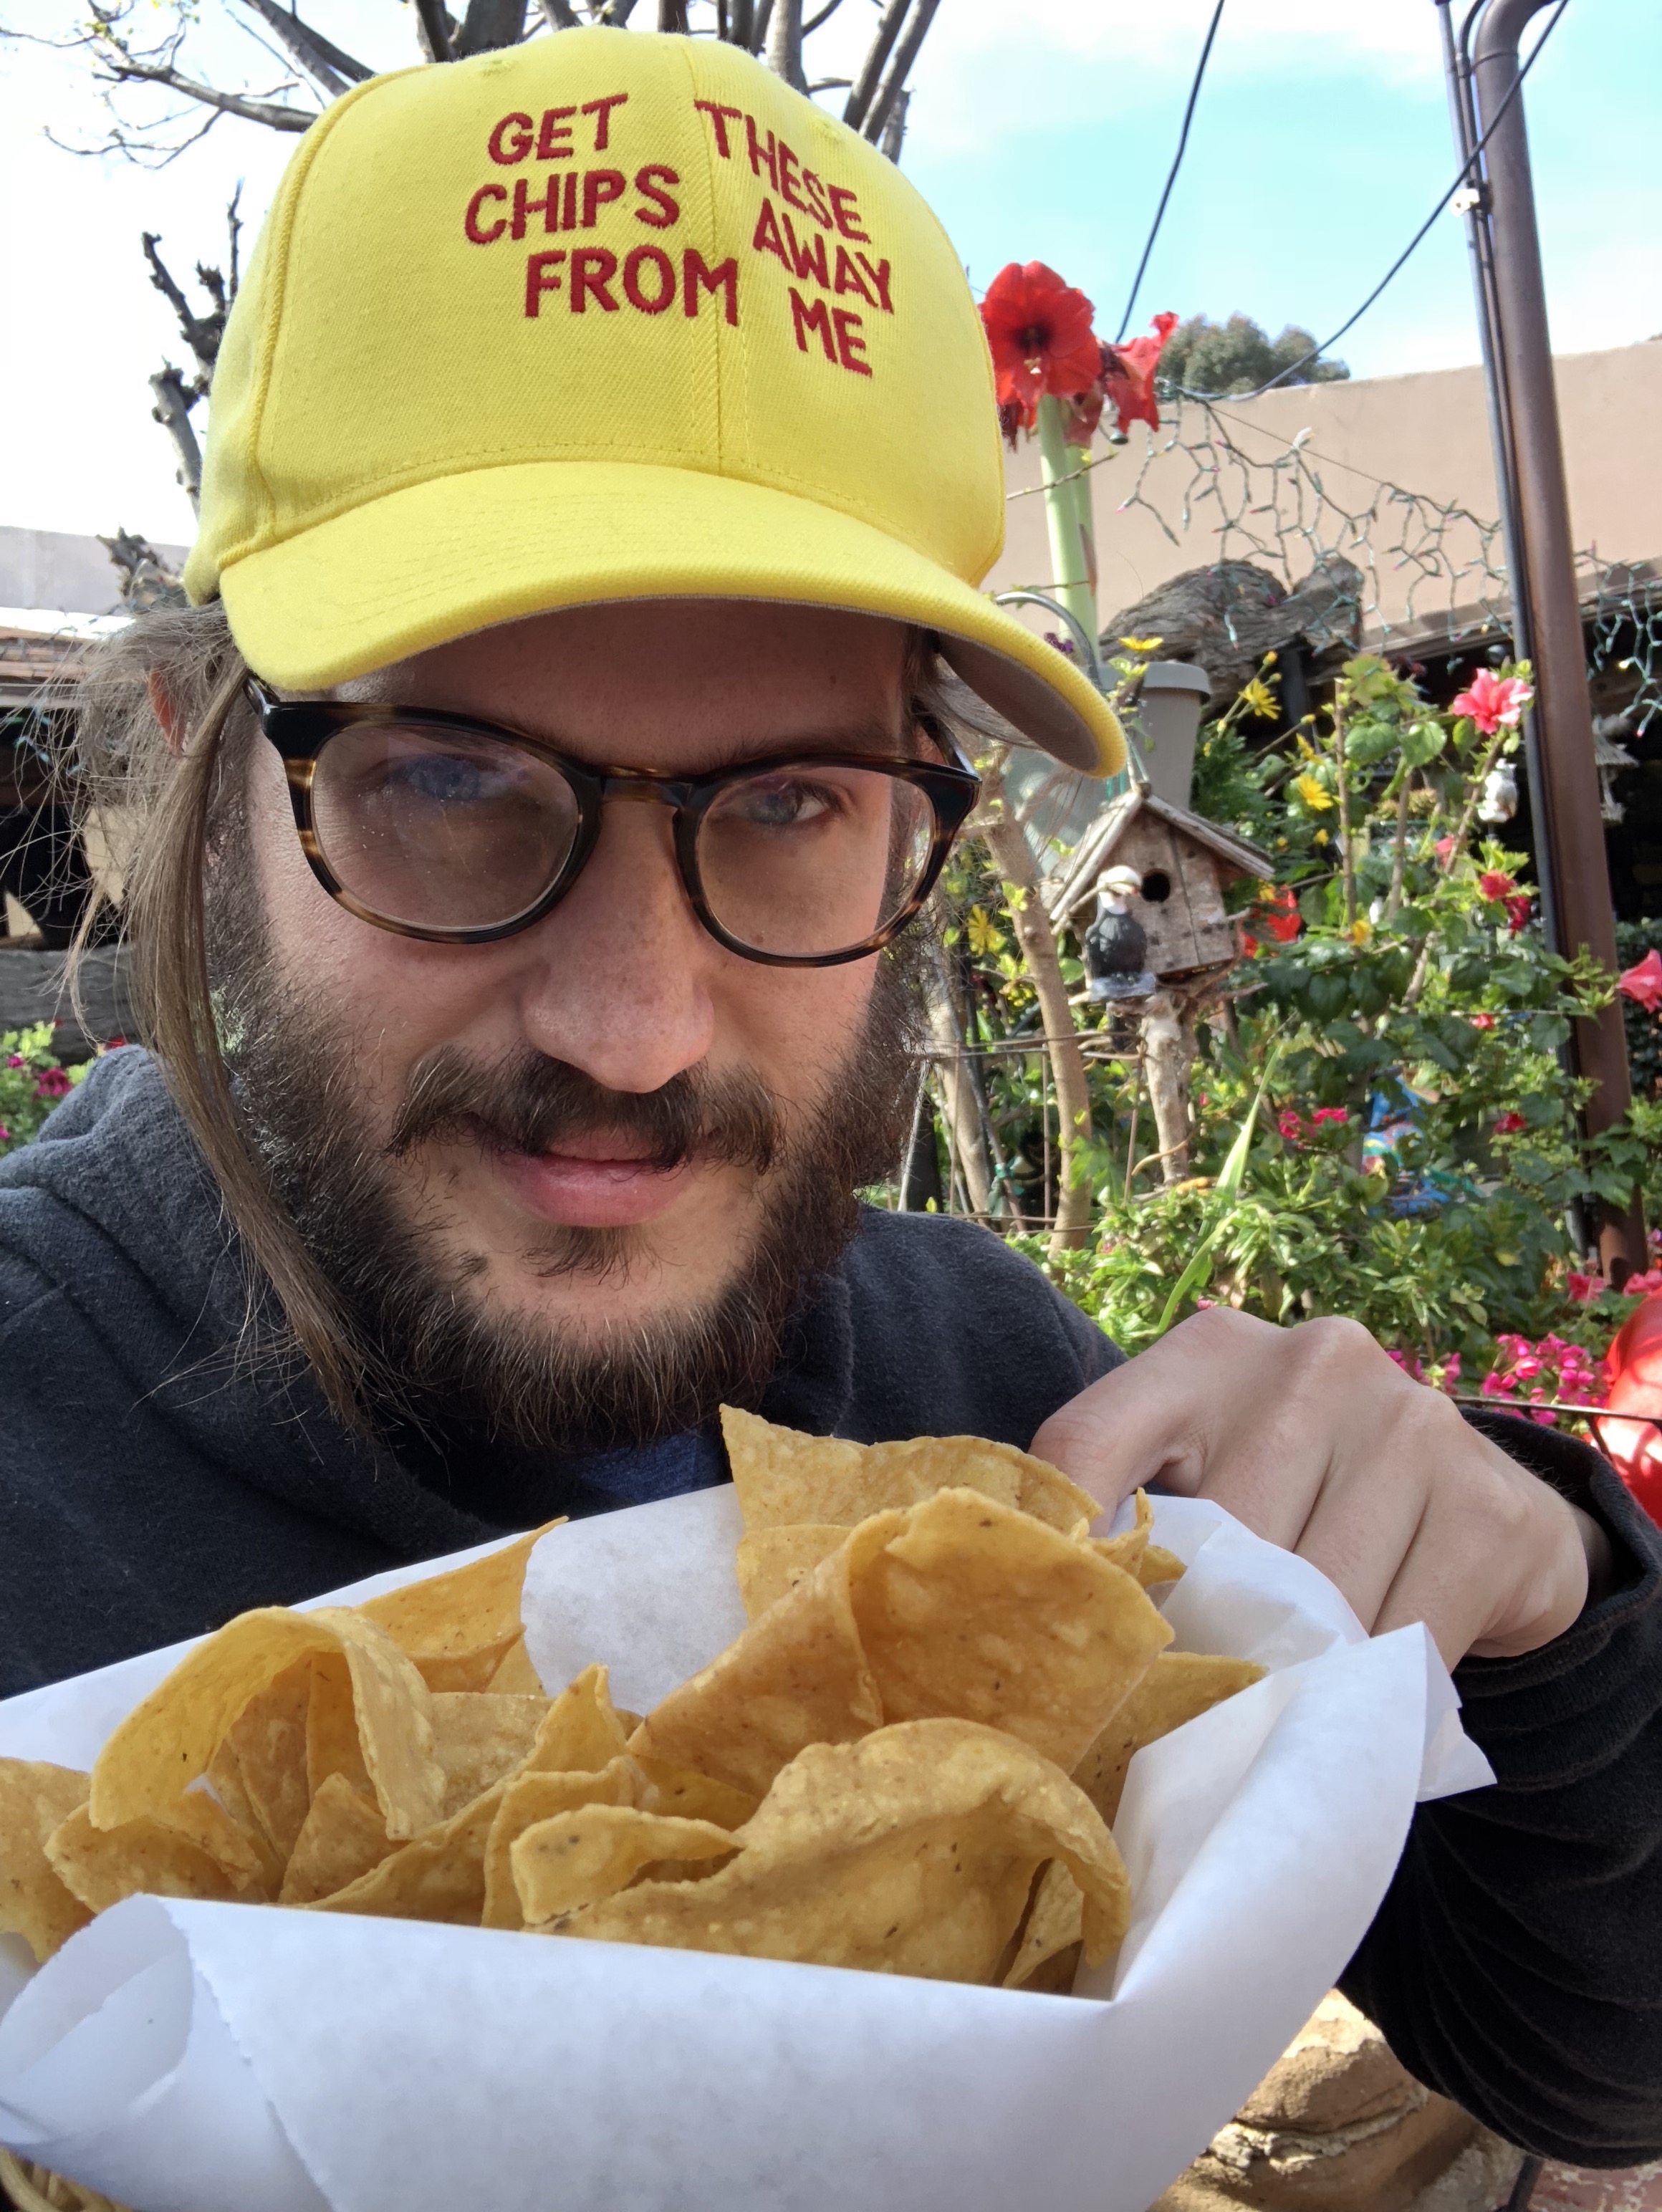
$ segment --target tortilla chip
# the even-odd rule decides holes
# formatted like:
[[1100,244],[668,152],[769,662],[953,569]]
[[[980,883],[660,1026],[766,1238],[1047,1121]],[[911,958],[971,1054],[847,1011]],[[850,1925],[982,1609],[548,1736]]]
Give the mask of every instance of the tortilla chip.
[[755,1814],[759,1802],[756,1796],[686,1768],[676,1766],[657,1759],[636,1755],[636,1763],[649,1788],[645,1802],[648,1809],[667,1815],[708,1821],[731,1831],[740,1826]]
[[939,1718],[886,1728],[849,1746],[813,1745],[781,1774],[754,1819],[737,1834],[738,1856],[702,1881],[644,1882],[558,1923],[558,1933],[592,1939],[637,1942],[975,1982],[989,1981],[1022,1917],[1038,1864],[1059,1857],[1083,1891],[1085,1934],[1093,1960],[1107,1956],[1121,1940],[1129,1915],[1129,1882],[1111,1838],[1087,1800],[1061,1771],[1013,1736],[966,1722]]
[[1084,1896],[1068,1868],[1060,1861],[1051,1861],[1040,1874],[1016,1956],[1002,1981],[1006,1988],[1049,1987],[1050,1993],[1061,1993],[1055,1986],[1060,1976],[1044,1977],[1042,1971],[1082,1945]]
[[630,1740],[630,1748],[763,1796],[778,1771],[811,1743],[849,1742],[886,1723],[941,1717],[970,1719],[1019,1735],[1066,1771],[1073,1766],[1172,1635],[1134,1578],[1098,1557],[1093,1548],[973,1491],[940,1491],[910,1509],[874,1515],[752,1624],[709,1668],[667,1698]]
[[610,1701],[608,1669],[595,1663],[587,1668],[550,1705],[538,1728],[524,1763],[527,1771],[556,1772],[601,1771],[628,1747],[628,1734]]
[[308,1904],[332,1896],[367,1874],[398,1847],[388,1838],[380,1813],[372,1800],[338,1773],[328,1776],[314,1797],[284,1874],[277,1902],[284,1906]]
[[488,1686],[494,1693],[544,1696],[547,1694],[527,1650],[522,1633],[510,1644]]
[[973,1437],[925,1437],[867,1445],[801,1434],[724,1406],[721,1413],[722,1432],[747,1534],[782,1525],[825,1523],[852,1527],[880,1510],[910,1507],[944,1487],[971,1488],[1067,1533],[1082,1518],[1093,1521],[1101,1510],[1096,1502],[1052,1467],[1014,1447]]
[[403,1917],[478,1927],[484,1905],[484,1856],[486,1842],[506,1784],[499,1783],[444,1823],[395,1850],[368,1872],[332,1895],[316,1899],[301,1909]]
[[1186,1571],[1184,1563],[1177,1554],[1151,1542],[1147,1546],[1139,1565],[1139,1578],[1146,1589],[1160,1583],[1179,1580]]
[[747,1619],[752,1620],[797,1583],[819,1561],[837,1548],[849,1532],[844,1525],[828,1523],[794,1523],[760,1528],[744,1536],[738,1547],[734,1566]]
[[1131,1529],[1107,1538],[1090,1540],[1095,1554],[1140,1579],[1140,1565],[1150,1539],[1154,1522],[1153,1509],[1145,1490],[1139,1488],[1135,1494],[1135,1522]]
[[191,1790],[156,1819],[214,1858],[233,1881],[247,1883],[265,1899],[274,1896],[281,1879],[281,1866],[265,1839],[242,1826],[215,1796],[202,1790]]
[[523,1632],[515,1629],[472,1650],[455,1653],[415,1652],[409,1655],[429,1686],[435,1692],[482,1692],[493,1688],[495,1678],[508,1653],[517,1646],[522,1647]]
[[38,1963],[42,1963],[91,1917],[88,1908],[66,1887],[46,1854],[47,1841],[62,1823],[86,1803],[89,1776],[44,1762],[0,1759],[0,1934],[18,1934],[27,1942]]
[[1109,1824],[1116,1818],[1129,1765],[1134,1753],[1263,1677],[1265,1670],[1254,1663],[1224,1656],[1163,1651],[1150,1669],[1074,1768],[1074,1778]]
[[432,1825],[442,1805],[443,1776],[433,1754],[429,1692],[410,1659],[372,1622],[348,1608],[328,1607],[305,1613],[269,1607],[242,1615],[198,1646],[116,1728],[94,1765],[89,1808],[94,1825],[107,1830],[164,1810],[206,1769],[216,1748],[250,1703],[299,1660],[317,1654],[344,1656],[350,1673],[362,1756],[390,1835],[414,1836]]
[[537,1822],[520,1834],[510,1849],[512,1876],[527,1925],[533,1927],[612,1897],[654,1862],[674,1861],[684,1864],[731,1856],[737,1847],[734,1835],[713,1823],[650,1813],[631,1806],[591,1803]]
[[514,1697],[487,1693],[437,1692],[433,1698],[435,1754],[445,1774],[444,1815],[448,1818],[494,1784],[517,1770],[530,1751],[540,1726],[551,1707],[546,1697]]
[[283,1670],[269,1686],[250,1699],[208,1763],[208,1778],[234,1816],[240,1816],[244,1803],[280,1863],[285,1862],[302,1825],[310,1800],[307,1750],[308,1715],[313,1686],[313,1663],[308,1656]]
[[319,1655],[311,1662],[312,1686],[306,1721],[306,1777],[310,1794],[314,1798],[330,1778],[338,1776],[362,1796],[374,1796],[361,1744],[351,1676],[344,1657],[339,1655]]
[[94,1915],[137,1893],[210,1901],[245,1901],[265,1899],[266,1893],[257,1883],[234,1875],[192,1838],[162,1820],[144,1814],[110,1830],[94,1827],[85,1805],[70,1813],[48,1838],[45,1851],[56,1874],[74,1896]]
[[884,1715],[855,1619],[849,1592],[852,1571],[907,1525],[905,1513],[874,1515],[752,1624],[713,1662],[665,1698],[629,1740],[636,1755],[691,1769],[762,1798],[780,1770],[811,1743],[849,1743],[881,1724]]
[[562,1523],[563,1516],[525,1534],[484,1558],[446,1573],[407,1584],[364,1603],[358,1610],[407,1654],[433,1658],[472,1653],[487,1645],[511,1639],[521,1630],[521,1600],[527,1565],[532,1550],[542,1536]]
[[648,1787],[634,1761],[620,1753],[600,1771],[522,1772],[504,1786],[487,1840],[484,1866],[484,1896],[482,1921],[486,1927],[517,1929],[525,1924],[512,1870],[511,1850],[519,1836],[539,1823],[589,1804],[635,1808],[642,1802]]
[[1069,1771],[1171,1637],[1171,1631],[1132,1577],[1051,1528],[968,1490],[941,1492],[905,1515],[905,1528],[891,1537],[853,1581],[853,1609],[886,1723],[952,1716],[1003,1729]]

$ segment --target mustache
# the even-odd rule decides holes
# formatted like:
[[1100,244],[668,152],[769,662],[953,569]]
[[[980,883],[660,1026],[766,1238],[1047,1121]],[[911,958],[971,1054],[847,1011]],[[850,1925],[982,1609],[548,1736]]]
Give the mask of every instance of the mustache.
[[457,1139],[534,1155],[560,1149],[563,1141],[602,1133],[627,1139],[653,1169],[670,1173],[692,1159],[770,1172],[786,1143],[782,1113],[775,1095],[753,1071],[740,1067],[716,1074],[702,1066],[679,1072],[654,1091],[612,1091],[573,1065],[527,1050],[484,1063],[449,1045],[435,1048],[416,1063],[385,1149],[387,1158],[404,1158],[425,1143]]

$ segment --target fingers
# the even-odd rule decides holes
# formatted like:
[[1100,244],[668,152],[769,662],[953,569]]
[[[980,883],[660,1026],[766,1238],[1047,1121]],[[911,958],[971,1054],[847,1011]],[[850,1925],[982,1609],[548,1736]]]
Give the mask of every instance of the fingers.
[[1249,1344],[1259,1339],[1279,1340],[1283,1333],[1245,1316],[1207,1314],[1187,1320],[1156,1345],[1088,1388],[1046,1420],[1032,1440],[1032,1453],[1062,1469],[1111,1510],[1138,1487],[1158,1483],[1182,1494],[1196,1494],[1216,1456],[1223,1428],[1237,1412],[1251,1358]]
[[1371,1633],[1422,1620],[1451,1666],[1465,1655],[1505,1656],[1535,1648],[1569,1626],[1585,1603],[1598,1530],[1589,1522],[1585,1543],[1571,1507],[1466,1424],[1444,1397],[1409,1379],[1358,1324],[1327,1318],[1288,1330],[1216,1309],[1186,1322],[1149,1351],[1093,1385],[1044,1424],[1032,1446],[1111,1510],[1139,1485],[1154,1485],[1217,1503],[1258,1534],[1309,1559],[1338,1587]]

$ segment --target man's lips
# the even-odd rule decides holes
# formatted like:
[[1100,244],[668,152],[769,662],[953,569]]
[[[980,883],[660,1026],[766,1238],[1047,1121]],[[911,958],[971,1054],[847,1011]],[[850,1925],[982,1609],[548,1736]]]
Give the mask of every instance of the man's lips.
[[666,1210],[684,1188],[692,1170],[689,1163],[667,1170],[648,1157],[633,1156],[620,1149],[618,1139],[572,1139],[567,1147],[535,1155],[508,1149],[491,1149],[485,1156],[503,1178],[520,1205],[548,1222],[569,1228],[612,1228],[648,1221]]

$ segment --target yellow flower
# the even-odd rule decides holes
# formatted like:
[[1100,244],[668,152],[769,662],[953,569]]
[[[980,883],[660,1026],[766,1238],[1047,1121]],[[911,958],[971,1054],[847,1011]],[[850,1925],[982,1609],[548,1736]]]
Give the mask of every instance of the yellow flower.
[[1129,652],[1146,654],[1151,653],[1159,649],[1163,643],[1163,638],[1156,636],[1148,638],[1121,637],[1118,642]]
[[1361,947],[1368,942],[1373,933],[1373,923],[1365,917],[1359,916],[1348,928],[1344,933],[1354,945]]
[[1275,680],[1272,678],[1269,684],[1257,676],[1242,687],[1239,696],[1240,702],[1257,719],[1277,719],[1281,709],[1271,686]]
[[1003,951],[1006,941],[1002,933],[983,908],[977,906],[971,909],[967,924],[968,942],[972,954],[978,957],[995,955]]
[[1294,787],[1308,808],[1314,811],[1323,811],[1332,808],[1336,803],[1334,797],[1318,780],[1314,774],[1306,771],[1296,779]]
[[1315,833],[1313,842],[1318,847],[1325,847],[1330,842],[1329,833],[1324,830],[1319,830]]

